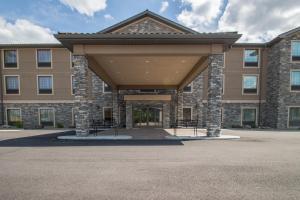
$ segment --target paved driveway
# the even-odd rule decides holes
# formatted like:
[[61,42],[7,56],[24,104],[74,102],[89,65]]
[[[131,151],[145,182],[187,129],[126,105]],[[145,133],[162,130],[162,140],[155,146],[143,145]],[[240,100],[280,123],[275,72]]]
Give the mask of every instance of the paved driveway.
[[51,131],[29,131],[7,132],[0,131],[0,199],[6,200],[15,199],[19,200],[70,199],[131,199],[135,200],[160,199],[203,199],[207,200],[224,199],[232,200],[236,199],[257,200],[273,199],[279,200],[300,199],[300,132],[244,131],[236,131],[224,130],[228,134],[241,136],[242,140],[226,141],[188,141],[184,142],[172,141],[138,141],[108,142],[59,141],[54,138],[58,135]]

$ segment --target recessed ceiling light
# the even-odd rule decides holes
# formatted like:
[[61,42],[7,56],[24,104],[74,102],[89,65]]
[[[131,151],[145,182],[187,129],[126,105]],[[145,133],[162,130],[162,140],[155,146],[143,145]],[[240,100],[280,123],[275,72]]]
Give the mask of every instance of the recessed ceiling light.
[[149,71],[144,72],[147,74],[149,74]]
[[180,73],[178,72],[180,71],[176,71],[176,74]]
[[113,63],[115,61],[113,60],[109,60],[110,63]]
[[145,60],[145,63],[150,63],[150,61],[149,60]]
[[185,63],[187,61],[185,60],[181,60],[182,63]]

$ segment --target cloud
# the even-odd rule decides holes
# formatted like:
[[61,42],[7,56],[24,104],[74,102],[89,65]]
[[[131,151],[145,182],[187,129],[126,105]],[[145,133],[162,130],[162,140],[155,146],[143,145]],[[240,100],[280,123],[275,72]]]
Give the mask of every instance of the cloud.
[[162,13],[166,11],[169,6],[169,2],[168,1],[164,1],[161,3],[161,7],[159,12]]
[[183,5],[189,7],[182,10],[181,13],[177,16],[177,20],[187,26],[201,32],[218,31],[238,31],[244,35],[239,42],[263,42],[268,41],[280,34],[296,27],[300,25],[300,1],[290,0],[247,0],[247,2],[239,0],[228,0],[227,5],[225,0],[181,0]]
[[183,5],[188,6],[190,7],[185,9],[177,16],[177,20],[187,26],[201,32],[201,31],[205,32],[210,31],[212,31],[216,29],[216,21],[218,17],[222,14],[221,9],[223,5],[223,1],[221,0],[181,0]]
[[219,31],[230,31],[235,30],[240,32],[244,35],[240,41],[247,42],[255,42],[268,41],[272,39],[278,35],[282,33],[292,29],[300,25],[300,1],[290,0],[247,0],[247,3],[239,0],[229,0],[227,7],[224,13],[219,22]]
[[109,20],[113,20],[115,18],[113,16],[109,14],[105,14],[104,17],[105,19]]
[[60,2],[68,6],[73,10],[75,9],[76,10],[81,14],[83,14],[91,17],[97,12],[105,9],[107,5],[106,2],[106,0],[60,0]]
[[48,28],[42,27],[35,24],[27,20],[23,19],[18,19],[13,23],[8,22],[4,18],[0,17],[0,43],[54,43],[58,43],[58,42],[53,36],[53,32]]

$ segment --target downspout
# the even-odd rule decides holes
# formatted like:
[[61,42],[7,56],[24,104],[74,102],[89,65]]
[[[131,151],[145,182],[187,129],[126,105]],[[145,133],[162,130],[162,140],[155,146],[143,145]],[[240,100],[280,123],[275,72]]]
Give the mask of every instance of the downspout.
[[262,113],[261,109],[262,105],[261,106],[262,102],[262,88],[263,72],[263,67],[266,67],[264,66],[263,65],[263,57],[266,46],[265,45],[264,49],[261,50],[260,57],[260,66],[259,71],[260,69],[259,82],[259,106],[258,111],[259,109],[258,122],[258,127],[261,127]]
[[[0,112],[1,116],[1,120],[0,125],[4,125],[4,101],[3,88],[4,90],[3,85],[3,84],[2,68],[3,68],[0,64],[0,104],[1,114]],[[0,55],[0,60],[4,59],[3,58],[2,59]]]

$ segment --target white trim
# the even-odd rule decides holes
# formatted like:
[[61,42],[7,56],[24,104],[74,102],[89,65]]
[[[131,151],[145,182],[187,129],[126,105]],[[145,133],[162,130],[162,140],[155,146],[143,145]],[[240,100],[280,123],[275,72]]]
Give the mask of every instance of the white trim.
[[[4,91],[4,95],[21,95],[20,80],[21,82],[20,77],[20,75],[3,75],[4,79],[3,80]],[[18,77],[18,90],[19,90],[18,94],[7,94],[6,89],[7,91],[6,84],[6,77]]]
[[103,107],[102,108],[102,118],[104,122],[105,118],[105,109],[111,109],[111,114],[112,116],[111,117],[113,121],[113,108],[109,106],[105,106]]
[[[243,68],[248,69],[258,69],[260,68],[260,64],[261,58],[260,59],[261,55],[261,49],[259,48],[243,48]],[[258,66],[250,66],[252,67],[248,66],[245,66],[245,51],[247,50],[258,50]]]
[[70,53],[70,69],[73,69],[73,58],[72,60],[73,56],[72,52],[68,52]]
[[290,78],[289,91],[295,93],[293,92],[299,93],[300,91],[300,90],[292,90],[291,86],[293,85],[291,85],[292,81],[292,72],[300,72],[300,69],[290,69]]
[[102,83],[103,88],[102,86],[103,90],[102,88],[103,93],[112,93],[112,91],[106,92],[104,88],[105,88],[105,85],[110,86],[108,85],[103,81],[102,80],[103,84]]
[[242,110],[247,109],[255,109],[256,111],[255,115],[256,113],[255,120],[255,125],[258,126],[258,107],[248,106],[241,106],[241,112],[240,121],[240,125],[243,126],[243,113],[244,111]]
[[183,109],[186,108],[191,110],[191,120],[193,120],[193,107],[191,106],[183,106],[182,109],[182,120],[183,118]]
[[293,126],[290,127],[289,123],[290,113],[290,108],[300,108],[300,106],[287,106],[288,110],[288,117],[287,124],[287,128],[298,128],[298,126],[295,127]]
[[[37,95],[54,95],[54,81],[53,74],[38,74],[36,80],[37,91]],[[50,94],[40,94],[39,91],[39,83],[38,79],[39,81],[39,77],[46,77],[47,75],[48,77],[51,76],[52,78],[52,93]]]
[[226,58],[225,60],[226,56],[226,52],[224,52],[223,55],[223,60],[224,64],[223,62],[223,68],[225,68],[226,64]]
[[[53,67],[53,61],[52,52],[52,48],[37,48],[35,49],[36,53],[36,57],[35,55],[36,63],[36,69],[52,69]],[[51,64],[50,62],[50,67],[39,67],[38,64],[38,50],[50,50],[50,58]]]
[[[258,95],[259,93],[259,74],[242,74],[242,93],[243,97],[245,94],[245,96],[252,95],[252,96],[254,95]],[[257,89],[256,93],[244,93],[244,77],[247,76],[256,76],[256,91]]]
[[292,43],[295,42],[300,42],[300,40],[291,40],[290,53],[290,62],[293,63],[300,63],[300,61],[293,61],[292,56]]
[[56,126],[55,112],[55,108],[51,107],[39,107],[38,110],[38,121],[40,126],[41,126],[41,122],[40,115],[41,114],[40,111],[42,109],[52,109],[53,111],[53,128],[57,127]]
[[75,103],[75,100],[5,100],[2,102],[7,103]]
[[71,75],[71,95],[75,95],[75,93],[73,93],[73,77],[76,77],[73,75]]
[[20,110],[20,118],[22,123],[22,109],[20,108],[12,107],[8,107],[6,108],[5,109],[5,125],[8,125],[8,119],[7,110],[12,109]]
[[[262,101],[258,100],[222,100],[222,103],[258,103],[262,102],[260,103],[264,103],[267,101],[265,100],[260,100]],[[207,100],[202,100],[203,103],[207,103]]]
[[183,89],[183,93],[189,93],[187,94],[192,93],[193,93],[193,82],[189,83],[191,84],[186,85],[186,87],[190,85],[191,85],[191,91],[188,92],[184,91],[184,87]]
[[[7,49],[2,49],[2,68],[4,69],[19,69],[19,49],[17,48],[13,48],[9,49],[9,48]],[[5,57],[4,52],[7,50],[14,50],[16,51],[17,59],[17,66],[16,68],[14,67],[5,67]]]

